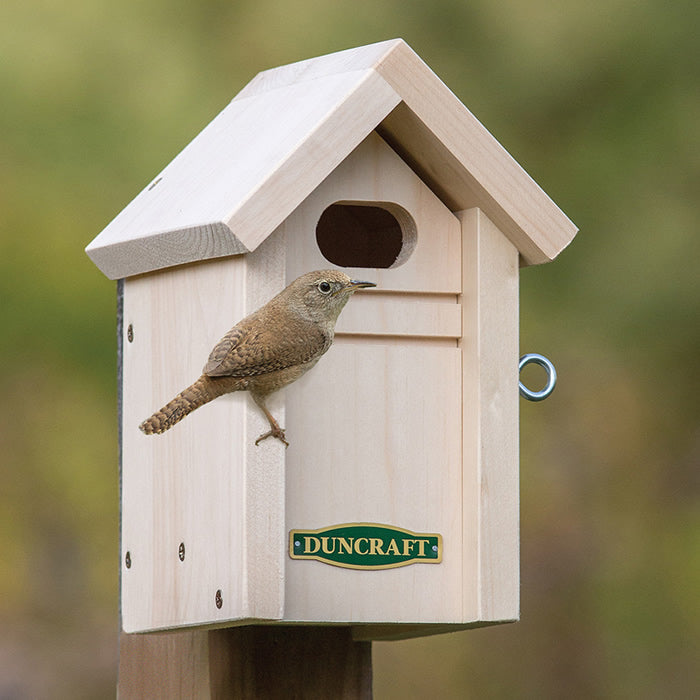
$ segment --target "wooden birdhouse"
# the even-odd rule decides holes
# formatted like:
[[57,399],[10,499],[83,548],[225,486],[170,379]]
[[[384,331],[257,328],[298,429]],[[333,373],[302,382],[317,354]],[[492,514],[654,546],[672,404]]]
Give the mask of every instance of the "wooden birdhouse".
[[[518,619],[519,613],[518,416],[518,274],[520,266],[549,262],[571,241],[577,229],[483,126],[402,40],[393,40],[261,72],[86,248],[93,262],[122,289],[121,405],[122,531],[121,608],[125,632],[187,627],[285,623],[351,625],[357,639],[401,638]],[[142,435],[139,423],[198,377],[212,347],[232,326],[305,272],[333,267],[378,286],[355,294],[339,317],[334,344],[311,371],[275,396],[268,407],[285,429],[289,447],[274,439],[254,444],[268,424],[246,392],[227,394],[199,409],[163,435]]]

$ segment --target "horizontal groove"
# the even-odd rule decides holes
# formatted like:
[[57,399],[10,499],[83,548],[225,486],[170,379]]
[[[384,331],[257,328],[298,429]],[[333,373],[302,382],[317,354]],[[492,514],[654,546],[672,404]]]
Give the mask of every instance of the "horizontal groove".
[[364,289],[360,292],[355,294],[350,303],[354,303],[359,300],[369,299],[373,299],[381,301],[387,300],[388,301],[395,300],[404,301],[455,304],[459,302],[459,293],[455,292],[430,292],[406,290],[387,290],[380,288],[373,288],[369,289]]
[[416,336],[383,334],[335,333],[335,343],[342,344],[360,344],[365,345],[373,343],[387,345],[422,345],[429,344],[457,348],[458,346],[458,339],[445,336]]

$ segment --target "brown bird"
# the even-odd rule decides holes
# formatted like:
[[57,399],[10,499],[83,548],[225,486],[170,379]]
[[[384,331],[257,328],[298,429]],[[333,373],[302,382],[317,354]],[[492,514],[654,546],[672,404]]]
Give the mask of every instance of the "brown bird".
[[270,394],[293,382],[314,366],[332,344],[337,318],[353,292],[360,288],[377,286],[370,282],[353,280],[341,271],[323,270],[308,273],[298,278],[265,305],[236,324],[212,350],[201,377],[138,427],[146,434],[163,433],[197,408],[226,393],[247,390],[270,422],[270,430],[257,438],[256,445],[268,437],[275,437],[288,446],[284,431],[266,407],[265,401]]

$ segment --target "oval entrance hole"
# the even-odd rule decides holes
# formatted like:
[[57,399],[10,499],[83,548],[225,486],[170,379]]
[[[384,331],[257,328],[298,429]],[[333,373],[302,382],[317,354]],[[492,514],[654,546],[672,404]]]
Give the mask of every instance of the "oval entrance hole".
[[371,205],[340,203],[335,203],[324,210],[316,227],[316,238],[320,251],[328,261],[341,267],[386,268],[398,266],[407,260],[415,244],[416,228],[414,220],[406,210],[394,204]]

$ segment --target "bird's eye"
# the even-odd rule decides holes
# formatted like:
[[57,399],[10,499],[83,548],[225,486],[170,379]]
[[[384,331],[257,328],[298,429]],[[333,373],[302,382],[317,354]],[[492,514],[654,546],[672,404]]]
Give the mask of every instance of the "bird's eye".
[[323,294],[329,294],[332,288],[330,283],[326,281],[322,281],[317,285],[317,289]]

